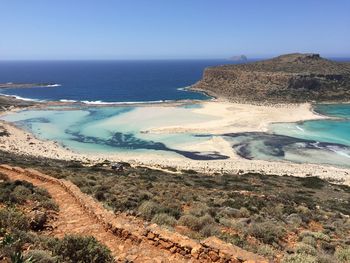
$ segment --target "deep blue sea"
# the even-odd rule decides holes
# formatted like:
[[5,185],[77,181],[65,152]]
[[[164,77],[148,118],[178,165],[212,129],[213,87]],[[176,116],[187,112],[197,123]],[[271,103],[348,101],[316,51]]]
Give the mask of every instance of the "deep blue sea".
[[205,67],[231,63],[235,62],[227,60],[154,60],[152,61],[25,61],[4,61],[0,62],[0,83],[43,83],[60,84],[56,87],[47,88],[13,89],[0,90],[0,93],[5,94],[16,95],[25,98],[44,100],[63,100],[115,102],[130,102],[193,99],[208,99],[208,97],[201,93],[185,91],[181,89],[197,82],[201,78]]

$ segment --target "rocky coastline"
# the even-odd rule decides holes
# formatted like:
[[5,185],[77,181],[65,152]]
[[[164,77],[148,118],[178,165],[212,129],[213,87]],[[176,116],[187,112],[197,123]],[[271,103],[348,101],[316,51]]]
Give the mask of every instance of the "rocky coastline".
[[204,92],[212,96],[234,102],[258,104],[265,103],[293,103],[316,102],[346,102],[350,100],[350,63],[341,62],[337,62],[325,59],[316,54],[298,54],[292,54],[284,55],[268,60],[251,63],[232,65],[225,65],[214,67],[210,67],[205,69],[202,80],[193,85],[190,89]]

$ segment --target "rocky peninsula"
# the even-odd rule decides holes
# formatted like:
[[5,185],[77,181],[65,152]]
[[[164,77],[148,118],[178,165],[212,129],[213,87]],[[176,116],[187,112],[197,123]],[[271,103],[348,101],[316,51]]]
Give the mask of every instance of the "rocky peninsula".
[[279,56],[272,59],[250,63],[234,65],[225,65],[213,67],[209,67],[205,69],[202,80],[191,87],[192,90],[202,91],[216,97],[226,99],[232,102],[241,102],[258,104],[263,103],[289,103],[320,102],[344,102],[350,100],[350,63],[337,62],[323,58],[318,54],[304,54],[296,53]]

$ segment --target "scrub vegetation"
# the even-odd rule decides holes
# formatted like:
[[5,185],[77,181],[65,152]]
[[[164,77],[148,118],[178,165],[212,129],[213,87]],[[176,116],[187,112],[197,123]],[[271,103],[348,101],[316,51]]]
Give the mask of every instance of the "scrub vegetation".
[[69,262],[114,262],[110,252],[105,246],[98,243],[96,239],[92,237],[87,237],[68,235],[61,239],[55,238],[50,236],[50,232],[58,210],[58,206],[53,201],[47,191],[41,188],[36,187],[25,181],[9,181],[5,176],[1,175],[0,178],[0,262],[27,263],[39,262],[44,263]]
[[116,172],[111,169],[108,161],[91,167],[84,166],[80,163],[37,159],[31,157],[21,158],[1,152],[1,157],[13,165],[16,164],[22,167],[32,167],[52,176],[70,180],[86,193],[103,203],[105,207],[116,212],[122,212],[139,217],[195,239],[203,239],[210,236],[215,236],[227,242],[264,256],[276,262],[349,262],[350,238],[350,187],[332,183],[313,177],[300,178],[288,176],[263,175],[250,173],[242,175],[224,174],[207,175],[185,170],[179,172],[155,170],[144,167],[127,167],[124,171]]

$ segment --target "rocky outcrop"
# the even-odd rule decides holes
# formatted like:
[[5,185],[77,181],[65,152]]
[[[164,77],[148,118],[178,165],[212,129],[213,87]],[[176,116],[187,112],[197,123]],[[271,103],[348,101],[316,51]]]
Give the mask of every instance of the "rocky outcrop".
[[205,69],[202,80],[191,87],[192,90],[196,90],[203,91],[215,97],[227,99],[236,102],[259,103],[290,103],[311,102],[315,101],[320,102],[342,102],[350,100],[350,63],[342,63],[329,60],[322,58],[317,54],[287,54],[268,60],[251,63],[235,65],[224,65]]
[[16,107],[27,107],[35,105],[35,102],[22,100],[16,99],[15,97],[7,96],[1,96],[0,94],[0,112],[3,111],[10,110]]

